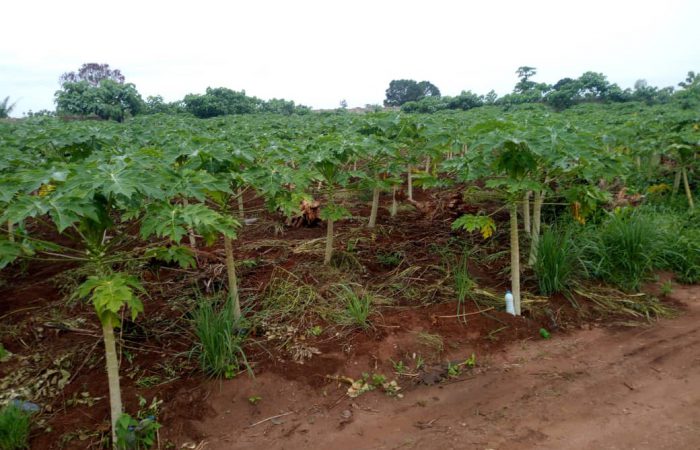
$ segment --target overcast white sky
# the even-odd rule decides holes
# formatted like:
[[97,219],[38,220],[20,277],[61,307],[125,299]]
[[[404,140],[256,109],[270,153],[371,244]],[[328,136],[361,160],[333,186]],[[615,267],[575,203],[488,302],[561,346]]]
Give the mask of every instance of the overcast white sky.
[[539,69],[534,80],[552,83],[564,77],[576,77],[588,70],[603,72],[609,80],[628,88],[640,77],[659,87],[678,84],[689,70],[700,71],[700,0],[631,1],[623,0],[552,1],[518,0],[407,1],[359,0],[344,1],[260,0],[247,2],[202,0],[185,2],[152,0],[104,2],[76,0],[4,0],[2,7],[3,38],[0,42],[0,100],[8,95],[17,103],[14,117],[29,110],[54,109],[53,94],[59,87],[58,77],[64,72],[77,70],[84,62],[106,63],[121,70],[128,82],[133,82],[144,97],[159,94],[169,101],[181,99],[187,93],[202,93],[207,86],[224,86],[263,98],[282,97],[317,108],[334,108],[345,98],[350,107],[382,102],[390,80],[404,78],[432,81],[447,96],[469,89],[483,95],[492,88],[501,95],[511,91],[516,81],[515,69],[525,64]]

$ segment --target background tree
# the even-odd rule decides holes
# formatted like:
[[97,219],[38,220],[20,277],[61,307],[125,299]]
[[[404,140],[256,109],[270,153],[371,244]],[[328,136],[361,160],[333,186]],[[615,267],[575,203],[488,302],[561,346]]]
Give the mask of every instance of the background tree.
[[240,91],[235,91],[224,87],[214,88],[208,87],[204,95],[196,94],[185,95],[184,102],[187,111],[200,118],[207,118],[225,115],[240,114],[248,114],[260,111],[262,105],[262,101],[255,97],[247,96],[244,90]]
[[7,118],[14,108],[17,102],[10,104],[9,105],[9,101],[10,97],[8,96],[1,102],[0,103],[0,118]]
[[55,93],[55,102],[57,106],[57,114],[62,114],[86,116],[94,115],[103,119],[121,121],[128,117],[139,114],[144,108],[144,103],[135,86],[131,83],[121,84],[109,79],[102,79],[97,87],[86,81],[72,82],[65,82],[60,90]]
[[111,80],[122,85],[126,79],[119,69],[110,69],[109,64],[86,63],[76,72],[67,72],[61,75],[59,79],[60,84],[73,83],[84,81],[90,85],[95,87],[99,86],[102,80]]
[[405,79],[399,80],[392,80],[386,92],[386,98],[384,102],[384,106],[400,106],[409,101],[417,101],[427,97],[440,97],[440,90],[434,85],[427,81],[416,82],[415,80]]

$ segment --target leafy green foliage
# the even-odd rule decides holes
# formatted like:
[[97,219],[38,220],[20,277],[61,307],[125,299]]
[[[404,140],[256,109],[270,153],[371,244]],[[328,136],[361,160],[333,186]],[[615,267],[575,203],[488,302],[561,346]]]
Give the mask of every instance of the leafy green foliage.
[[197,263],[194,257],[192,249],[188,247],[177,245],[173,245],[168,247],[158,247],[150,248],[146,251],[145,256],[154,258],[167,263],[177,263],[182,268],[195,268]]
[[143,100],[133,84],[122,84],[109,79],[103,79],[96,85],[91,85],[88,81],[68,82],[64,83],[61,89],[55,93],[55,100],[58,114],[88,116],[93,115],[103,119],[120,121],[140,113],[143,108]]
[[166,237],[175,242],[180,242],[190,229],[194,229],[204,236],[207,241],[211,243],[218,235],[223,234],[232,238],[236,237],[236,229],[240,224],[236,219],[230,216],[225,216],[209,208],[203,204],[194,204],[184,205],[159,202],[148,206],[141,225],[141,234],[144,239],[152,235],[160,237]]
[[120,326],[120,310],[124,307],[130,308],[132,320],[136,318],[139,313],[143,312],[143,305],[140,299],[135,295],[134,291],[144,292],[143,288],[135,277],[121,273],[112,273],[105,275],[89,277],[78,289],[78,296],[85,298],[90,296],[99,318],[103,325],[114,327]]
[[386,98],[384,102],[384,106],[400,106],[409,101],[418,101],[425,97],[440,97],[440,92],[438,88],[431,83],[427,81],[416,82],[416,80],[402,79],[400,80],[392,80],[386,92]]

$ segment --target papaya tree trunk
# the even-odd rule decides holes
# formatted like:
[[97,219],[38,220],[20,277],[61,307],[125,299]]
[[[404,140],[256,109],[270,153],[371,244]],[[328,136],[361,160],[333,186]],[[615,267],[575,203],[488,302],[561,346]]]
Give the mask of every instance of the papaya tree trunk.
[[694,204],[691,190],[690,190],[687,173],[687,169],[684,167],[680,170],[682,170],[682,175],[683,183],[688,202],[689,206],[689,207],[692,211],[694,208]]
[[242,223],[245,218],[245,211],[244,206],[243,193],[241,188],[238,188],[237,193],[237,201],[239,213],[239,217]]
[[334,238],[333,229],[334,222],[332,219],[328,219],[327,224],[327,232],[326,245],[324,259],[324,265],[330,265],[331,260],[333,252],[333,242]]
[[681,169],[677,169],[674,178],[672,193],[672,196],[675,196],[678,192],[680,186],[681,176]]
[[14,230],[14,226],[13,222],[9,221],[7,223],[8,234],[8,238],[10,242],[15,242]]
[[425,161],[425,172],[428,173],[430,172],[431,162],[431,158],[428,156]]
[[412,166],[409,164],[407,168],[407,192],[408,198],[409,200],[413,200],[413,195],[412,174]]
[[112,440],[112,446],[117,449],[117,439],[116,434],[117,422],[122,413],[122,404],[120,388],[118,359],[117,358],[114,331],[110,322],[102,325],[103,331],[103,339],[105,347],[105,355],[108,380],[108,385],[110,405]]
[[531,238],[531,244],[528,264],[532,266],[536,263],[541,225],[541,210],[544,197],[544,192],[538,190],[534,192],[533,212]]
[[517,203],[513,202],[510,208],[510,230],[511,252],[511,291],[513,296],[514,302],[515,315],[521,315],[520,296],[520,266],[519,261],[520,257],[519,250],[518,223],[517,214],[518,216]]
[[224,235],[225,258],[228,280],[229,292],[229,296],[231,300],[233,319],[235,323],[241,318],[241,311],[237,286],[237,279],[233,254],[232,243],[231,239],[227,236]]
[[[190,246],[193,250],[196,249],[196,237],[194,231],[191,227],[188,227],[187,230],[189,242]],[[188,206],[189,203],[187,198],[183,198],[182,202],[184,206]]]
[[529,236],[531,233],[530,207],[530,196],[531,192],[529,191],[525,193],[523,201],[523,224],[524,230]]
[[368,228],[375,228],[376,222],[378,211],[380,192],[379,188],[375,187],[373,191],[373,197],[370,216],[368,224]]
[[398,190],[397,186],[393,186],[392,191],[392,202],[390,212],[391,217],[395,217],[397,215],[398,209],[398,204],[396,198],[397,188]]

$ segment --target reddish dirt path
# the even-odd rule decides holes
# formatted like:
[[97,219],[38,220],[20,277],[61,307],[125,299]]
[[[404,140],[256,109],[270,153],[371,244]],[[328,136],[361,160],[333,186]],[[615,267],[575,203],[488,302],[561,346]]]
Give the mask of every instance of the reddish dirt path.
[[[480,361],[487,370],[470,378],[446,384],[408,388],[403,399],[394,399],[374,391],[355,399],[346,398],[333,384],[324,390],[287,381],[271,373],[265,373],[254,380],[246,379],[209,385],[209,414],[193,426],[206,438],[191,442],[204,449],[404,449],[409,448],[472,449],[683,449],[700,448],[700,286],[676,286],[671,297],[688,306],[679,317],[662,321],[647,327],[585,330],[545,341],[523,341],[510,346],[487,361]],[[290,411],[294,413],[251,427],[247,425]],[[248,404],[248,396],[259,395],[264,398],[256,405]]]

